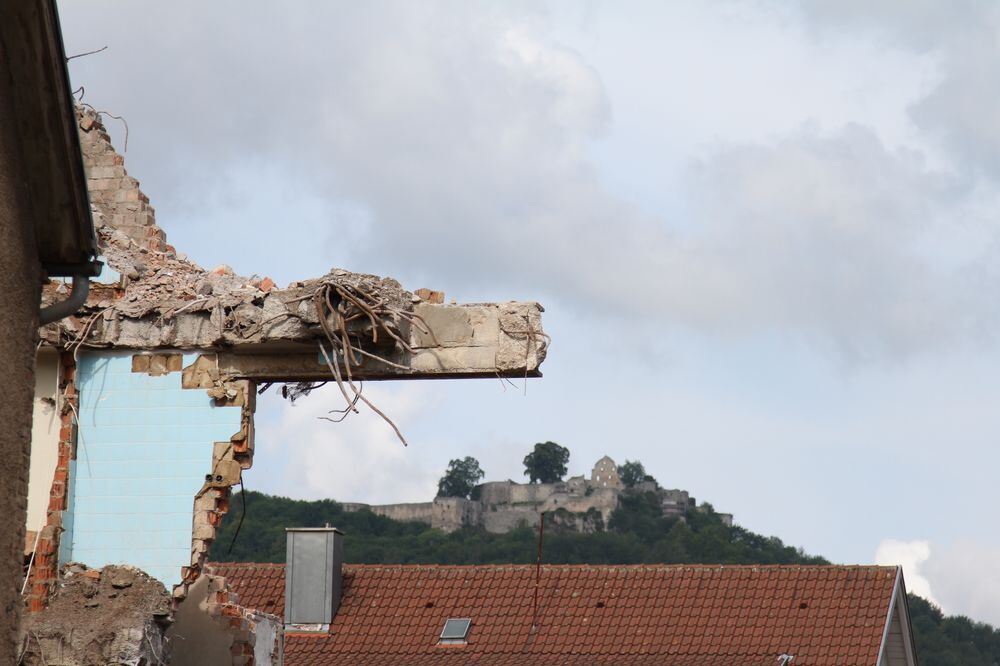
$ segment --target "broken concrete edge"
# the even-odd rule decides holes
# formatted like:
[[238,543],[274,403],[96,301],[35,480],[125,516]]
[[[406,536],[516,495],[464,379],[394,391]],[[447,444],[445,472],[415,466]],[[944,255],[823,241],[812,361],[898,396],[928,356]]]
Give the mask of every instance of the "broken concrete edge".
[[[398,346],[367,348],[367,354],[356,356],[351,369],[358,378],[372,380],[414,376],[432,378],[440,374],[451,377],[540,376],[539,369],[546,356],[549,342],[541,321],[542,306],[532,301],[477,305],[439,305],[421,302],[412,311],[427,322],[428,333],[406,322],[394,328],[407,342],[413,353]],[[315,312],[307,310],[261,326],[256,334],[245,338],[232,333],[227,314],[181,313],[172,319],[147,318],[115,320],[105,326],[99,310],[90,320],[66,323],[67,329],[77,326],[82,348],[157,352],[182,350],[213,351],[235,360],[226,367],[229,376],[271,381],[288,380],[330,379],[329,369],[320,360],[319,345],[330,348]],[[75,344],[50,327],[43,331],[44,342],[57,347]],[[254,321],[269,312],[266,302],[262,308],[243,311],[244,321]],[[282,359],[299,355],[305,362],[295,362],[288,371],[278,373],[272,368],[283,365]],[[367,341],[372,333],[358,328],[357,339]],[[251,365],[257,357],[274,361],[260,360],[260,369]],[[150,372],[167,372],[167,368],[154,366]],[[343,360],[331,352],[331,357],[343,364]]]
[[253,416],[256,406],[256,392],[254,382],[244,379],[230,380],[220,373],[217,354],[201,354],[189,365],[181,369],[181,386],[185,389],[202,389],[213,399],[216,406],[239,408],[241,412],[241,427],[227,442],[213,442],[212,469],[193,501],[191,561],[188,566],[182,567],[181,583],[175,586],[172,594],[176,605],[185,598],[190,587],[202,574],[212,544],[224,516],[228,511],[232,486],[242,483],[242,472],[252,466],[253,450]]
[[[333,298],[325,304],[344,308],[347,332],[362,350],[386,360],[386,364],[365,355],[359,373],[383,377],[427,373],[445,373],[457,376],[522,375],[537,376],[549,339],[541,328],[541,306],[534,302],[494,304],[444,305],[444,293],[423,288],[409,293],[394,279],[336,269],[321,278],[301,280],[279,290],[270,278],[241,277],[226,265],[207,271],[171,248],[138,181],[127,174],[123,159],[112,146],[99,113],[83,108],[78,109],[79,132],[100,248],[112,274],[95,280],[86,304],[78,315],[40,329],[43,340],[51,346],[148,350],[234,351],[264,346],[299,344],[313,353],[319,342],[327,343],[324,329],[334,323],[332,314],[320,321],[326,295]],[[67,285],[54,281],[44,287],[43,302],[62,299]],[[366,299],[361,294],[370,296],[369,305],[376,305],[363,315],[351,307]]]
[[192,586],[186,599],[175,610],[175,621],[166,633],[171,648],[174,664],[221,664],[266,666],[283,663],[284,626],[280,617],[241,605],[238,596],[230,589],[226,580],[213,572],[205,572]]
[[[132,356],[132,371],[154,375],[181,372],[181,388],[205,390],[217,407],[232,407],[241,409],[240,428],[225,442],[213,442],[211,473],[207,474],[203,488],[193,497],[191,556],[189,564],[181,567],[181,583],[174,587],[172,594],[175,605],[183,600],[189,587],[201,574],[216,533],[229,506],[231,487],[242,482],[242,471],[252,467],[254,436],[253,414],[256,407],[256,392],[254,382],[244,379],[230,380],[220,374],[217,354],[202,354],[185,367],[182,353],[136,354]],[[39,533],[26,588],[26,602],[29,612],[40,612],[45,608],[58,580],[63,514],[68,508],[70,462],[76,458],[77,435],[75,418],[79,408],[79,394],[76,388],[76,362],[73,353],[63,352],[60,356],[61,368],[59,386],[61,423],[56,466],[51,486],[46,526]]]

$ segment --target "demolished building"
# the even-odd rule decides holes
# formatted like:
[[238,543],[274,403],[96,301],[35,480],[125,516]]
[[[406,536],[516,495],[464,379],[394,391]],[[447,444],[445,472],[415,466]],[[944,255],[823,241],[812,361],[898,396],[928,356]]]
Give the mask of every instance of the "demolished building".
[[[275,382],[293,383],[302,391],[321,381],[337,384],[346,410],[377,409],[358,389],[362,380],[453,378],[537,377],[548,347],[537,302],[445,304],[440,292],[404,290],[396,280],[340,270],[278,288],[270,278],[241,277],[225,266],[205,271],[169,245],[151,204],[112,146],[99,114],[80,108],[78,124],[94,218],[106,269],[94,282],[84,307],[77,315],[41,329],[25,555],[28,562],[24,591],[30,612],[43,612],[60,583],[60,566],[74,561],[96,570],[115,563],[137,567],[167,587],[176,605],[203,574],[206,554],[229,503],[230,489],[252,463],[254,443],[253,415],[258,387]],[[45,287],[43,301],[63,299],[67,286],[54,281]],[[241,631],[254,622],[243,616]],[[233,663],[248,663],[242,652]],[[213,582],[220,593],[225,581]]]

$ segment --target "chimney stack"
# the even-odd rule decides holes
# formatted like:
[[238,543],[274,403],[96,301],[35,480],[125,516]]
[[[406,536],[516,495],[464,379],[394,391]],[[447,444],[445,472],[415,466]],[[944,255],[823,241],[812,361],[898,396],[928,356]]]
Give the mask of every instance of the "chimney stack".
[[286,528],[287,549],[286,554],[286,574],[284,619],[286,630],[326,632],[340,605],[342,582],[343,544],[343,533],[335,528]]

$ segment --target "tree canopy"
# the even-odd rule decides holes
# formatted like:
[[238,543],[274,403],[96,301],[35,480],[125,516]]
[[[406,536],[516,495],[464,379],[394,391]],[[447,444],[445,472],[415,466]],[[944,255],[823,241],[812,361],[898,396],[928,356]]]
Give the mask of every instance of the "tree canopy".
[[644,481],[657,481],[647,473],[643,465],[640,461],[632,461],[626,460],[624,464],[618,466],[618,470],[619,478],[625,486],[630,488],[635,486]]
[[567,465],[570,455],[569,449],[550,441],[542,443],[536,443],[532,452],[525,456],[523,463],[525,467],[524,475],[528,475],[531,483],[554,483],[560,481],[567,472]]
[[452,459],[443,477],[438,481],[438,497],[458,497],[469,498],[477,482],[485,476],[477,460],[469,455],[462,459]]

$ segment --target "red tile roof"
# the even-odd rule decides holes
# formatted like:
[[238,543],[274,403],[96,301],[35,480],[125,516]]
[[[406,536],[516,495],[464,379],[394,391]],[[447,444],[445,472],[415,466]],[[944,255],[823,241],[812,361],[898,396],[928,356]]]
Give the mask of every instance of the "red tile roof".
[[[535,566],[525,565],[451,566],[348,565],[343,568],[343,600],[328,634],[286,636],[286,665],[291,666],[346,664],[515,664],[521,666],[536,664],[620,664],[680,666],[776,666],[780,653],[795,655],[794,666],[875,665],[897,576],[896,567],[794,566],[542,566],[536,629],[532,631]],[[284,602],[284,565],[267,564],[212,564],[213,572],[226,578],[244,606],[282,615]],[[437,639],[447,618],[471,617],[467,646],[440,646]]]

